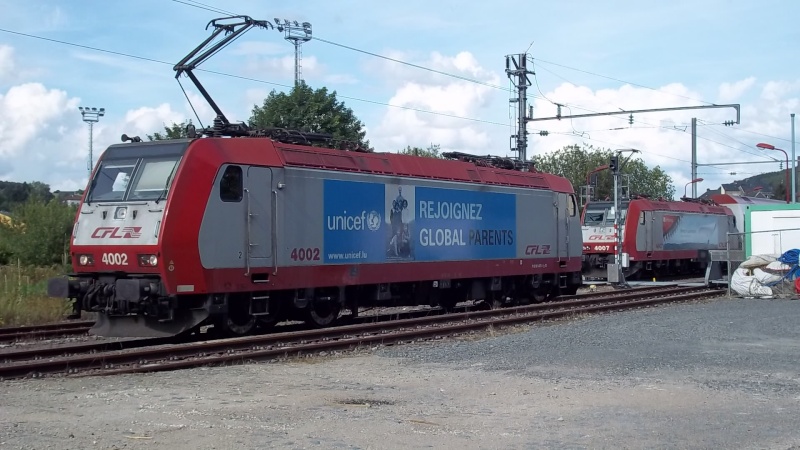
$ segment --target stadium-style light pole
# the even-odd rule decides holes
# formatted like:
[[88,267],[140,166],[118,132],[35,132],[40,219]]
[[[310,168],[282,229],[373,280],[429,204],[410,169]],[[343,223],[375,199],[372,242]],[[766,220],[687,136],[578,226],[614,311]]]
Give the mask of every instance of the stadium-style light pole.
[[302,71],[301,62],[302,54],[301,45],[306,42],[312,40],[312,28],[310,22],[302,22],[302,25],[296,21],[290,21],[285,19],[282,25],[279,18],[275,18],[276,30],[285,32],[285,39],[293,43],[295,50],[295,85],[297,85],[302,78]]
[[704,181],[704,179],[702,178],[696,178],[686,183],[685,187],[684,196],[682,197],[686,198],[687,196],[687,191],[688,185]]
[[765,143],[758,143],[756,146],[761,149],[774,150],[783,152],[786,158],[785,182],[786,202],[791,203],[789,199],[790,193],[791,188],[789,184],[789,164],[788,155],[786,151],[782,149],[777,148],[773,145]]
[[91,178],[91,174],[93,167],[93,124],[99,121],[100,117],[104,116],[105,110],[104,108],[86,107],[79,107],[83,121],[89,124],[89,148],[88,171],[88,177]]

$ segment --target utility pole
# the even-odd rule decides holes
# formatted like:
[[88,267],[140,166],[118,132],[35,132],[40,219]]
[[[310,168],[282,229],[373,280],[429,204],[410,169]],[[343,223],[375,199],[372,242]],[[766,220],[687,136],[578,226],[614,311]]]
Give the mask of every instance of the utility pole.
[[[693,117],[691,120],[691,180],[697,179],[697,119]],[[692,182],[692,198],[697,198],[697,184]]]
[[[675,107],[644,109],[636,110],[621,110],[617,111],[570,115],[565,116],[561,115],[561,105],[557,105],[557,115],[552,117],[533,118],[531,117],[526,120],[530,122],[539,121],[568,119],[593,117],[626,114],[624,115],[629,115],[631,125],[633,122],[633,113],[643,113],[702,109],[717,108],[734,108],[736,111],[736,121],[730,120],[723,122],[724,125],[729,126],[736,124],[740,124],[740,119],[741,113],[740,108],[740,104],[728,104],[720,105],[714,104],[711,105]],[[692,158],[691,165],[692,179],[697,179],[697,165],[696,118],[692,118]],[[697,196],[697,189],[695,183],[692,192],[695,199]]]
[[613,176],[614,212],[615,253],[616,254],[614,263],[617,274],[616,279],[616,283],[620,286],[629,287],[624,275],[622,260],[623,259],[622,232],[623,228],[620,223],[620,215],[621,217],[619,198],[619,180],[621,173],[620,155],[624,152],[638,153],[641,151],[634,149],[619,149],[614,156],[610,158],[609,168]]
[[517,135],[511,137],[516,141],[511,148],[512,151],[516,151],[520,160],[524,163],[527,161],[527,123],[530,119],[527,115],[527,94],[526,94],[528,86],[531,86],[531,82],[527,75],[535,73],[527,69],[527,62],[528,56],[526,52],[522,54],[512,55],[506,55],[506,74],[511,80],[517,90],[517,97],[509,100],[510,104],[517,103],[518,115]]
[[797,203],[796,182],[796,171],[797,161],[795,153],[795,113],[791,113],[791,130],[792,152],[792,178],[791,176],[792,190],[791,192],[792,196],[792,203]]
[[312,39],[312,31],[310,22],[304,22],[300,25],[296,20],[292,22],[285,19],[282,25],[279,18],[275,18],[276,27],[278,31],[285,31],[285,40],[292,42],[295,48],[295,63],[294,70],[295,86],[297,86],[302,77],[301,61],[302,55],[301,45],[306,42]]
[[89,124],[89,152],[87,165],[89,181],[91,180],[91,175],[93,168],[93,124],[99,121],[100,117],[104,116],[105,110],[103,107],[98,109],[94,107],[79,107],[83,121]]

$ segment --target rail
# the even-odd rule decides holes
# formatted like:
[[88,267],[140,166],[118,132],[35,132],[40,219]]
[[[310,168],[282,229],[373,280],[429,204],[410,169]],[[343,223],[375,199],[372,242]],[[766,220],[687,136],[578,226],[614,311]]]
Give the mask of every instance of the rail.
[[181,344],[124,351],[116,351],[60,358],[46,359],[0,365],[0,376],[4,379],[13,378],[40,377],[48,374],[87,375],[104,375],[171,370],[222,363],[241,362],[254,359],[282,357],[325,350],[357,347],[361,345],[402,342],[406,340],[436,337],[478,331],[482,329],[572,317],[581,314],[649,307],[657,304],[707,299],[720,296],[721,291],[692,287],[677,287],[650,291],[649,293],[628,291],[606,295],[560,302],[397,320],[386,323],[372,323],[331,328]]

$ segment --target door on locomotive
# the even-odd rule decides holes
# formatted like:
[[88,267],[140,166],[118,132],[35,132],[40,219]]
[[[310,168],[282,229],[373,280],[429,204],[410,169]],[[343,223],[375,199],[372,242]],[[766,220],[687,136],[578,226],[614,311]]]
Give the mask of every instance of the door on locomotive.
[[276,210],[277,204],[272,194],[272,169],[267,167],[260,167],[252,166],[247,168],[247,176],[245,181],[246,223],[246,238],[244,242],[247,248],[247,268],[261,268],[273,266],[273,248],[275,240],[273,223],[276,219]]
[[653,211],[641,211],[641,216],[640,225],[644,227],[645,231],[645,249],[649,258],[654,250],[654,228]]
[[233,164],[228,164],[221,167],[216,184],[217,195],[211,195],[200,231],[202,263],[206,269],[242,269],[244,275],[250,276],[253,269],[260,269],[272,267],[274,263],[273,258],[274,203],[272,199],[272,172],[270,168],[262,167],[249,167]]
[[557,258],[562,265],[566,265],[566,260],[569,259],[569,248],[570,220],[575,214],[575,209],[574,198],[565,193],[559,193],[557,196],[557,204],[556,211],[557,217],[556,240]]

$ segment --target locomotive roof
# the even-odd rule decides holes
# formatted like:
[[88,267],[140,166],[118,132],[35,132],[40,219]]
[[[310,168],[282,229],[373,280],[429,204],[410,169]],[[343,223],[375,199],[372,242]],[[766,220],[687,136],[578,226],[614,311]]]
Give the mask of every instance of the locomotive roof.
[[568,179],[553,174],[506,169],[463,160],[434,158],[393,153],[365,152],[284,143],[267,137],[223,138],[204,137],[202,138],[166,140],[147,142],[136,142],[112,145],[106,151],[102,158],[122,158],[132,156],[161,156],[186,152],[206,152],[211,145],[226,162],[245,164],[313,168],[323,170],[357,172],[393,176],[444,180],[470,183],[500,185],[549,190],[566,193],[575,193]]
[[284,144],[275,142],[274,145],[286,166],[310,167],[323,169],[371,173],[384,175],[457,181],[470,183],[504,185],[521,187],[547,189],[559,192],[574,193],[573,187],[570,182],[565,178],[550,174],[538,172],[527,172],[479,165],[474,162],[391,153],[356,152],[314,147]]
[[779,200],[760,197],[737,196],[726,194],[715,194],[711,196],[711,200],[719,204],[745,204],[749,205],[760,204],[786,204],[785,200]]
[[[723,213],[729,209],[719,205],[682,201],[674,201],[643,198],[630,199],[620,200],[620,206],[623,208],[633,208],[634,206],[640,210],[648,210],[646,211],[656,210],[682,212],[719,213]],[[593,201],[586,204],[586,209],[602,207],[610,207],[614,205],[614,201],[607,201]]]

